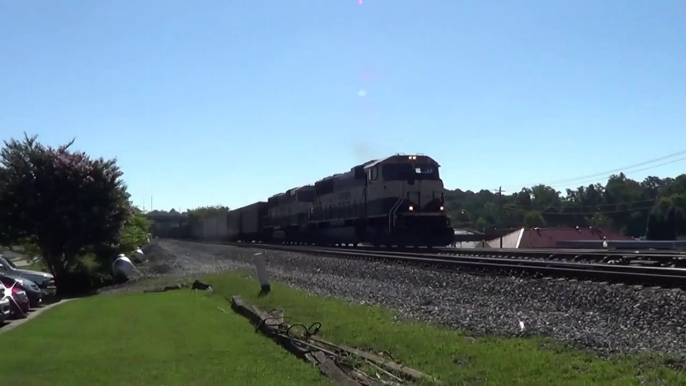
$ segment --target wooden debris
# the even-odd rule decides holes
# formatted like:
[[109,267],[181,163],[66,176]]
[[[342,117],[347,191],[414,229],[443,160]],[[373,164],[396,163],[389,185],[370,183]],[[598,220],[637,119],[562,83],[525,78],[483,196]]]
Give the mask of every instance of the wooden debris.
[[329,342],[317,336],[311,336],[310,339],[329,346],[337,347],[351,354],[361,357],[381,366],[401,373],[410,378],[417,380],[426,379],[438,383],[440,383],[428,375],[421,372],[397,363],[391,360],[378,356],[374,354],[353,348],[345,345],[339,344],[337,345]]
[[180,283],[178,284],[161,287],[158,287],[151,289],[144,290],[143,292],[146,293],[165,292],[171,290],[177,290],[182,289],[188,287],[188,285],[184,283]]
[[[321,323],[316,323],[308,328],[300,325],[305,331],[302,336],[294,336],[291,331],[294,327],[284,322],[283,311],[279,311],[267,313],[254,306],[247,304],[238,296],[232,296],[231,301],[232,309],[250,320],[252,324],[256,326],[256,330],[275,340],[292,353],[318,367],[322,373],[339,384],[346,386],[404,385],[408,379],[417,382],[429,381],[438,384],[443,384],[428,375],[381,356],[344,345],[336,344],[327,341],[316,335],[319,327],[312,331],[313,327]],[[360,364],[368,370],[369,374],[359,368]]]
[[312,354],[319,364],[318,367],[321,372],[328,377],[336,382],[341,385],[348,386],[361,386],[360,384],[349,377],[340,369],[334,361],[326,357],[325,353],[319,351]]
[[199,280],[195,280],[192,285],[191,289],[196,290],[196,289],[201,290],[205,290],[212,289],[211,285],[208,284],[200,281]]
[[305,349],[294,344],[288,337],[281,335],[278,326],[283,325],[283,315],[279,316],[275,316],[262,312],[259,308],[248,305],[238,296],[233,296],[231,300],[232,309],[236,312],[246,317],[255,325],[257,330],[275,340],[295,355],[301,358],[305,358],[305,354],[310,350]]

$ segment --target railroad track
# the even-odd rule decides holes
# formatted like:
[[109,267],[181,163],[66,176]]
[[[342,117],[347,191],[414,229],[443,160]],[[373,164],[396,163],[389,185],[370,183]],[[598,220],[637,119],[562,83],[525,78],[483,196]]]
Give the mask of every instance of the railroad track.
[[[423,254],[430,253],[446,256],[459,256],[492,257],[515,259],[569,261],[582,263],[635,264],[675,268],[686,268],[686,252],[674,251],[656,251],[604,250],[582,249],[525,249],[461,248],[382,248],[367,246],[336,246],[326,248],[332,248],[362,251],[371,251],[384,253],[391,252],[419,253]],[[242,245],[240,242],[234,245]]]
[[[563,261],[545,258],[545,256],[578,256],[581,252],[577,250],[497,250],[493,249],[473,250],[454,250],[450,248],[428,249],[401,249],[349,248],[294,245],[240,243],[212,243],[239,247],[292,252],[350,259],[377,260],[416,265],[432,268],[474,272],[487,272],[497,274],[588,280],[610,283],[634,284],[650,286],[686,288],[686,269],[682,268],[638,265],[630,264],[582,263],[575,261]],[[595,256],[613,256],[617,257],[627,253],[614,251],[590,251],[582,251],[584,255]],[[642,256],[653,256],[646,252]],[[660,253],[659,256],[671,255]]]
[[472,249],[440,248],[436,252],[444,255],[498,257],[517,259],[554,260],[590,263],[621,264],[625,265],[636,264],[652,266],[675,268],[686,268],[686,253],[675,251],[641,251],[619,250],[543,249]]

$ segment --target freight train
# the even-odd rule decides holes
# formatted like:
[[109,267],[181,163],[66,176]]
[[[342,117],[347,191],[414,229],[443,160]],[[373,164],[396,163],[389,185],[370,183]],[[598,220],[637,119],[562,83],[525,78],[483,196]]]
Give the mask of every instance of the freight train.
[[453,242],[453,230],[444,209],[444,186],[439,174],[439,164],[429,156],[396,154],[386,158],[370,161],[353,167],[349,171],[324,178],[311,185],[302,186],[269,197],[265,203],[261,201],[226,213],[203,219],[191,225],[191,236],[196,239],[234,242],[275,242],[318,245],[367,243],[377,246],[444,246]]

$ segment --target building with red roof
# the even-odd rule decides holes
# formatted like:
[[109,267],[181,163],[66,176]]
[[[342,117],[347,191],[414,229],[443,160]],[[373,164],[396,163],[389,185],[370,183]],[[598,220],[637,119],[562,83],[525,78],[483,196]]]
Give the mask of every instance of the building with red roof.
[[[519,248],[523,249],[546,248],[556,248],[559,241],[617,240],[626,241],[630,241],[634,239],[617,232],[590,227],[578,227],[574,228],[523,228],[502,237],[502,248]],[[500,238],[489,241],[488,243],[491,248],[500,248]]]

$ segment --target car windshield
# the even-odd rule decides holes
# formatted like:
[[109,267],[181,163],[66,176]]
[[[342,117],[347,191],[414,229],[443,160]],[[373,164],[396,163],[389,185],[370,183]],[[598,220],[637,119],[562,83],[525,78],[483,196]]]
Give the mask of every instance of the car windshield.
[[13,269],[14,269],[18,268],[14,264],[13,262],[1,255],[0,256],[0,263],[1,263]]
[[419,164],[401,163],[399,164],[389,164],[383,165],[383,176],[385,180],[435,180],[439,179],[438,167],[436,165],[426,164]]

